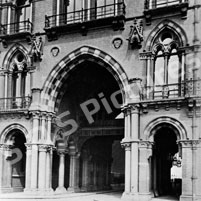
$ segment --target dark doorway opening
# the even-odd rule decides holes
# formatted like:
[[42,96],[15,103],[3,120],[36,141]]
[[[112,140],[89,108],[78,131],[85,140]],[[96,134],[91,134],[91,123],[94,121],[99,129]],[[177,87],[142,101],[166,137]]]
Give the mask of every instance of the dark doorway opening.
[[[181,171],[181,161],[179,155],[180,153],[179,148],[177,142],[177,137],[173,129],[165,125],[161,127],[161,128],[157,130],[155,135],[154,138],[154,143],[155,141],[152,160],[152,176],[153,174],[152,183],[154,195],[155,197],[164,196],[172,196],[179,197],[181,194],[181,178],[178,172]],[[173,169],[177,168],[176,176],[175,174],[174,176]]]

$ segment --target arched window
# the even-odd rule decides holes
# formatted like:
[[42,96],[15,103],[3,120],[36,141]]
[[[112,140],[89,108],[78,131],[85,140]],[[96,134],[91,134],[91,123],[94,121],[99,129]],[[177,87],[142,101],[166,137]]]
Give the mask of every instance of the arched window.
[[7,86],[7,88],[5,88],[5,98],[7,98],[7,108],[13,109],[16,108],[22,108],[27,107],[26,103],[27,104],[29,100],[30,92],[30,88],[31,80],[30,73],[28,70],[28,64],[27,60],[25,56],[22,52],[18,50],[13,56],[13,57],[10,62],[8,71],[6,74],[5,86]]
[[1,6],[0,14],[1,22],[1,30],[2,34],[12,34],[20,32],[31,31],[32,25],[31,27],[32,15],[32,7],[31,0],[14,0],[16,1],[9,0],[11,1],[6,0],[2,0],[0,4]]
[[[147,71],[147,83],[149,91],[151,90],[154,99],[161,98],[171,98],[181,96],[182,92],[185,72],[184,69],[184,52],[180,48],[181,45],[176,34],[170,30],[166,29],[160,33],[153,43],[152,52],[152,64],[149,65]],[[152,70],[149,69],[152,68]]]

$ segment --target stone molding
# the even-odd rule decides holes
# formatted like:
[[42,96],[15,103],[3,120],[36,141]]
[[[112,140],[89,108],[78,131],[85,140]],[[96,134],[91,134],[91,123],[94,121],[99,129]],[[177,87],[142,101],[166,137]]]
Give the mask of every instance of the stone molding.
[[194,149],[198,148],[199,143],[200,145],[201,140],[200,139],[198,140],[179,140],[178,143],[179,144],[183,145],[182,146],[182,148],[193,148],[191,149],[196,148]]
[[126,151],[131,151],[131,143],[129,142],[122,142],[121,145],[125,150]]

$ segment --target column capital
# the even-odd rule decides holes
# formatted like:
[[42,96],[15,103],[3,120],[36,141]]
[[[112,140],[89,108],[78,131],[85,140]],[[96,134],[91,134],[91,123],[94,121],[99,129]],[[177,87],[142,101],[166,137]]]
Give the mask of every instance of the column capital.
[[182,148],[193,148],[191,149],[195,148],[196,150],[197,146],[198,145],[199,145],[201,141],[201,140],[179,140],[177,141],[179,145],[180,143],[182,146]]
[[139,113],[139,111],[140,105],[138,104],[129,104],[124,106],[123,105],[122,110],[123,112],[128,115],[129,114],[135,113]]
[[31,113],[33,117],[33,119],[39,119],[40,117],[40,112],[38,111],[31,111]]
[[49,144],[39,144],[39,151],[44,152],[51,152],[53,148],[53,145]]
[[154,144],[154,142],[150,141],[146,141],[140,140],[139,143],[139,148],[153,149],[152,148],[152,147]]
[[32,150],[32,144],[25,143],[26,149],[28,150]]
[[131,149],[131,143],[129,142],[122,142],[121,145],[125,150],[126,151],[130,151]]

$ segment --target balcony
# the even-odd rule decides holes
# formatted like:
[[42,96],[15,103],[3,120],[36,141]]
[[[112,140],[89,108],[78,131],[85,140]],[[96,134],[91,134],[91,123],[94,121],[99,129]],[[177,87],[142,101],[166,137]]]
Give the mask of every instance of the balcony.
[[6,41],[13,39],[24,38],[24,37],[28,40],[30,40],[30,37],[32,33],[33,25],[30,21],[29,19],[27,20],[18,22],[7,24],[1,24],[0,27],[0,38],[2,39],[3,45],[6,45]]
[[201,80],[188,80],[188,81],[180,83],[165,85],[148,86],[143,88],[142,93],[142,97],[141,97],[143,101],[152,100],[159,100],[176,99],[183,98],[196,97],[200,97],[201,93]]
[[4,112],[15,111],[27,110],[29,107],[31,103],[31,97],[26,96],[28,97],[24,97],[8,98],[1,98],[0,101],[0,112]]
[[112,26],[114,30],[122,29],[124,25],[125,15],[125,5],[123,1],[119,3],[116,3],[103,6],[92,8],[87,9],[77,10],[73,12],[69,12],[56,15],[48,16],[45,17],[45,26],[44,30],[47,32],[48,38],[52,38],[54,34],[63,32],[70,32],[75,31],[73,32],[81,31],[83,35],[86,35],[86,31],[91,28],[107,26]]
[[147,25],[151,24],[151,20],[155,17],[156,18],[161,17],[164,13],[167,17],[168,14],[173,15],[181,15],[181,19],[185,19],[187,15],[188,5],[188,0],[145,0],[145,8],[144,13]]

